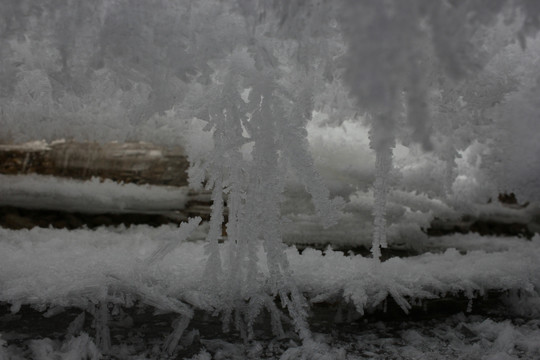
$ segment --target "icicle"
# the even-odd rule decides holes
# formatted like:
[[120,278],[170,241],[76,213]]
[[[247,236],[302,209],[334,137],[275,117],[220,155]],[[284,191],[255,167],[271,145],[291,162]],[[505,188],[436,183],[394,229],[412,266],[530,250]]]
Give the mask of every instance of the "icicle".
[[343,302],[340,301],[338,304],[334,318],[334,323],[339,324],[344,322],[343,317]]
[[253,329],[255,321],[260,314],[264,306],[264,296],[256,295],[250,298],[247,308],[246,315],[246,321],[245,319],[247,330],[247,339],[251,341],[254,337],[254,331]]
[[282,301],[287,309],[291,317],[295,327],[296,331],[304,342],[309,342],[312,338],[312,334],[307,320],[308,316],[307,309],[307,304],[304,297],[298,290],[294,284],[290,284],[285,290],[290,290],[290,299],[284,291],[281,292],[280,297]]
[[344,201],[340,196],[330,200],[330,193],[321,176],[315,168],[313,159],[309,151],[309,146],[306,127],[311,115],[313,108],[312,81],[306,78],[300,86],[301,90],[296,98],[297,102],[288,115],[288,120],[283,123],[280,134],[280,145],[288,163],[305,187],[308,192],[312,197],[312,201],[319,216],[323,227],[326,228],[336,224],[341,214],[341,210],[344,205]]
[[261,89],[262,101],[260,111],[252,120],[258,122],[258,130],[257,139],[252,152],[256,168],[255,175],[251,190],[253,195],[249,205],[253,206],[253,210],[260,212],[264,209],[264,218],[259,217],[259,227],[258,231],[263,240],[263,244],[267,257],[271,291],[274,294],[279,294],[282,304],[286,307],[298,333],[303,340],[311,339],[311,334],[307,320],[306,301],[298,290],[290,274],[289,265],[282,242],[280,209],[279,208],[280,199],[278,195],[283,192],[284,183],[279,174],[284,172],[279,165],[279,144],[276,140],[276,135],[280,133],[281,127],[286,127],[286,122],[282,109],[278,106],[269,106],[273,103],[272,86],[272,78],[264,78],[264,84]]
[[71,337],[77,336],[80,334],[83,329],[84,324],[86,316],[84,311],[76,317],[70,324],[68,327],[67,331],[67,335],[68,337],[73,336]]
[[206,238],[207,244],[205,250],[208,256],[207,264],[205,269],[204,278],[207,279],[209,288],[217,289],[218,283],[218,277],[222,270],[221,259],[219,248],[219,243],[222,233],[222,225],[224,220],[223,211],[223,186],[221,177],[213,181],[211,214],[210,223],[210,228]]
[[145,261],[148,265],[152,265],[161,260],[176,247],[180,243],[186,239],[198,226],[202,220],[200,217],[195,217],[189,219],[188,223],[182,223],[174,239],[168,242],[153,252]]
[[[313,108],[312,82],[307,78],[303,79],[302,86],[283,90],[276,68],[254,69],[262,59],[258,56],[263,54],[266,59],[274,57],[264,44],[255,43],[252,48],[231,59],[230,74],[223,77],[223,85],[215,84],[215,96],[208,109],[210,120],[205,130],[213,129],[214,148],[205,165],[214,204],[212,210],[208,250],[209,256],[205,276],[211,278],[213,283],[219,280],[214,267],[221,258],[217,241],[222,222],[222,193],[227,194],[229,207],[227,229],[229,252],[228,263],[222,268],[227,271],[227,282],[214,285],[222,287],[221,296],[215,298],[216,307],[222,311],[224,332],[232,325],[247,339],[253,336],[253,325],[264,307],[270,312],[273,332],[278,336],[283,334],[281,322],[282,311],[275,306],[274,302],[278,296],[287,310],[301,338],[306,341],[312,338],[307,321],[307,304],[292,278],[282,239],[280,204],[285,184],[286,163],[296,170],[313,198],[317,210],[326,226],[333,224],[338,218],[335,212],[343,205],[341,200],[328,200],[329,192],[315,169],[308,151],[306,124]],[[259,245],[262,239],[269,273],[267,286],[261,286],[258,256]],[[239,149],[248,142],[252,142],[251,161],[244,159]],[[250,88],[247,102],[239,96],[246,87]]]
[[108,324],[109,320],[109,314],[108,305],[106,301],[101,301],[94,307],[94,325],[96,332],[96,345],[100,350],[102,354],[109,354],[111,347],[110,332]]
[[175,321],[173,325],[174,329],[172,333],[166,338],[164,345],[164,349],[168,355],[172,355],[178,344],[184,332],[188,326],[191,318],[187,316],[181,315],[180,318]]
[[13,301],[10,307],[10,312],[13,314],[15,314],[19,312],[21,308],[22,304],[22,302],[20,301]]
[[2,339],[2,334],[0,334],[0,360],[8,360],[12,358],[8,352],[7,347],[7,343],[6,341]]
[[466,312],[468,313],[472,312],[473,303],[473,299],[471,297],[468,302]]
[[381,253],[380,248],[387,248],[387,242],[386,232],[387,224],[386,216],[387,202],[387,198],[389,190],[389,180],[392,167],[393,148],[395,143],[393,132],[394,132],[394,124],[389,115],[378,118],[373,124],[370,135],[371,137],[371,146],[376,152],[375,174],[374,193],[374,203],[373,212],[374,221],[373,238],[371,251],[374,259],[380,259]]
[[281,313],[272,299],[268,297],[265,299],[266,303],[266,307],[270,314],[271,318],[271,322],[272,332],[275,337],[281,338],[285,336],[285,332],[284,332],[281,320]]
[[51,306],[43,315],[43,317],[48,318],[55,316],[65,311],[65,308],[62,306]]

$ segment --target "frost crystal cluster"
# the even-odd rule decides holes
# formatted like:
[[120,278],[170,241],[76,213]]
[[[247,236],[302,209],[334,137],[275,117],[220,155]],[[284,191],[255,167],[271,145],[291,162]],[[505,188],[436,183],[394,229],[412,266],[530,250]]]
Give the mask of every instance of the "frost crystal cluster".
[[[436,215],[473,207],[503,192],[515,192],[521,201],[540,201],[540,101],[539,53],[540,3],[533,0],[488,0],[470,1],[396,0],[276,1],[254,0],[147,1],[95,0],[52,1],[3,0],[0,6],[0,139],[4,142],[67,138],[95,141],[150,141],[164,145],[184,145],[191,161],[190,186],[211,191],[212,205],[205,250],[205,267],[199,300],[202,308],[222,315],[225,330],[234,327],[247,339],[254,337],[253,322],[264,310],[270,314],[274,333],[282,336],[282,310],[288,313],[298,334],[306,342],[312,338],[307,322],[308,305],[293,276],[283,240],[289,223],[318,220],[313,234],[335,225],[346,230],[355,223],[361,224],[361,234],[368,233],[375,265],[384,249],[395,237],[422,239],[421,227]],[[178,307],[182,316],[167,343],[171,353],[192,317],[192,308],[153,293],[154,278],[142,272],[158,271],[158,265],[178,244],[170,240],[137,267],[141,287],[149,286],[147,295]],[[182,227],[178,236],[185,240],[201,219],[193,219]],[[99,346],[108,348],[108,328],[101,328]],[[93,310],[97,318],[108,315],[100,302]],[[332,149],[326,140],[335,134],[339,149]]]

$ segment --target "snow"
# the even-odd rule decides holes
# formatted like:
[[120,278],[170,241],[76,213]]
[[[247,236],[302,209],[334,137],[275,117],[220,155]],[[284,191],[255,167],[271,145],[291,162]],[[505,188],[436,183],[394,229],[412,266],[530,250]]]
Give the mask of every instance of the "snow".
[[[530,204],[526,207],[504,205],[495,200],[489,204],[470,203],[463,207],[461,202],[451,199],[431,198],[423,194],[395,189],[388,194],[387,213],[388,226],[387,231],[387,240],[390,247],[420,251],[436,248],[446,249],[444,238],[436,237],[428,239],[424,231],[432,227],[451,230],[455,227],[466,230],[476,221],[481,221],[504,224],[522,224],[534,233],[540,230],[540,209],[537,204]],[[325,230],[310,207],[305,197],[299,189],[292,187],[287,190],[281,213],[289,220],[283,224],[284,241],[288,244],[299,244],[315,246],[319,248],[330,244],[336,248],[370,248],[373,228],[371,211],[374,203],[373,193],[369,191],[358,191],[351,194],[336,225]],[[487,238],[471,235],[475,239],[474,243],[489,246],[497,241],[497,238],[489,237]],[[500,240],[503,244],[506,240]],[[440,246],[436,246],[441,240]]]
[[36,140],[38,141],[33,141],[20,144],[0,144],[0,150],[7,151],[21,151],[26,152],[39,151],[43,151],[50,150],[49,144],[43,140]]
[[43,209],[80,212],[87,213],[114,213],[118,212],[163,213],[183,209],[188,199],[189,187],[174,187],[126,184],[120,184],[110,180],[101,180],[95,177],[88,181],[82,181],[50,176],[32,175],[0,175],[0,205],[36,209]]
[[428,238],[424,244],[425,249],[435,252],[445,249],[453,248],[461,252],[465,252],[475,250],[489,252],[503,252],[519,246],[525,241],[523,238],[494,236],[480,236],[474,233],[470,233],[468,234],[452,235]]
[[[115,289],[145,301],[149,293],[156,295],[155,301],[165,309],[170,309],[160,296],[175,298],[203,309],[208,308],[201,286],[205,263],[204,242],[182,241],[160,261],[145,265],[145,259],[177,237],[182,230],[165,227],[154,229],[142,226],[122,232],[106,229],[69,231],[37,228],[30,230],[15,231],[0,229],[0,281],[1,285],[0,300],[13,304],[14,310],[22,304],[45,304],[49,306],[78,306],[85,309],[89,301],[111,301],[129,304],[115,293]],[[403,297],[422,300],[445,295],[462,293],[471,298],[484,295],[488,290],[520,290],[534,298],[540,286],[540,265],[537,260],[540,254],[540,235],[530,241],[514,242],[508,249],[490,252],[474,250],[463,255],[452,249],[436,254],[429,253],[409,258],[393,258],[374,267],[375,260],[358,256],[348,256],[330,249],[323,252],[311,249],[304,250],[301,255],[293,248],[288,248],[286,252],[294,280],[301,291],[313,302],[345,300],[353,304],[360,313],[375,308],[389,295],[399,300]],[[268,273],[265,257],[260,255],[258,266],[264,275],[257,285],[263,290]],[[147,275],[153,279],[150,285],[140,281]],[[219,296],[220,289],[211,289],[210,297]],[[220,252],[227,252],[227,244],[219,244]],[[264,250],[259,243],[256,251],[261,255]],[[152,283],[161,285],[153,288]]]
[[[51,316],[66,307],[75,307],[92,312],[95,304],[113,303],[127,308],[144,304],[165,312],[190,315],[193,308],[214,311],[228,304],[217,301],[223,289],[203,287],[206,255],[204,241],[185,241],[186,230],[169,227],[151,228],[144,225],[126,229],[68,230],[40,229],[15,231],[0,229],[0,301],[11,303],[13,313],[26,303],[40,309],[49,309]],[[539,303],[540,275],[540,235],[531,240],[499,238],[499,244],[487,250],[470,250],[464,254],[450,248],[443,253],[430,253],[408,258],[394,258],[380,263],[373,259],[349,255],[329,249],[322,251],[307,248],[301,254],[293,247],[286,250],[292,276],[299,290],[312,303],[348,303],[360,314],[379,309],[390,296],[406,311],[419,301],[451,295],[463,295],[472,299],[472,306],[490,290],[507,291],[521,296],[508,299],[518,312],[533,314]],[[445,335],[446,322],[433,325],[431,334],[422,329],[403,331],[383,353],[374,352],[374,359],[400,353],[403,359],[411,359],[420,354],[451,358],[449,354],[480,354],[482,349],[489,349],[484,358],[496,358],[503,355],[512,356],[512,351],[532,358],[540,352],[537,339],[540,334],[536,320],[520,325],[483,318],[467,322],[465,326],[477,336],[474,341],[462,337],[462,325],[452,325],[451,332]],[[30,348],[38,356],[67,356],[71,354],[93,354],[104,349],[79,330],[71,330],[72,338],[62,343],[51,339],[35,340]],[[367,334],[338,343],[331,339],[325,350],[331,356],[354,358],[356,343],[367,352],[361,358],[383,344],[382,340]],[[261,272],[256,291],[268,292],[267,281],[269,275],[262,243],[257,243],[258,266]],[[485,244],[488,240],[475,235],[447,236],[445,244],[460,244],[464,247],[467,242],[481,241]],[[245,354],[240,344],[216,344],[222,353]],[[284,353],[292,358],[310,353],[310,344],[303,347],[292,346]],[[169,344],[170,351],[179,340],[173,331]],[[207,342],[201,356],[207,351],[216,352],[215,346]],[[121,350],[114,341],[108,347],[112,354]],[[460,348],[445,349],[444,341],[449,341]],[[227,244],[219,244],[220,253],[227,254]],[[181,321],[177,332],[182,333],[186,323]],[[11,353],[12,344],[0,350]],[[265,342],[259,351],[269,351]],[[168,248],[167,254],[159,250]],[[81,328],[74,323],[73,329]]]
[[[108,180],[102,181],[96,178],[89,181],[82,181],[35,175],[16,176],[0,175],[0,204],[4,206],[12,206],[92,213],[121,212],[158,213],[166,213],[184,208],[187,201],[191,199],[208,200],[206,195],[188,195],[188,187],[182,188],[128,184],[118,184]],[[324,246],[331,244],[338,248],[363,246],[369,247],[372,224],[370,214],[373,204],[373,196],[371,192],[358,191],[351,194],[337,225],[326,229],[320,224],[320,218],[313,213],[305,192],[294,185],[287,190],[282,212],[289,220],[282,225],[285,243]],[[432,219],[436,217],[447,220],[458,219],[463,215],[450,202],[400,190],[394,190],[389,195],[387,210],[390,223],[388,230],[388,243],[394,247],[414,249],[432,248],[438,240],[433,238],[429,245],[422,230],[428,228]],[[532,231],[538,231],[540,224],[537,220],[540,209],[532,204],[525,208],[512,208],[494,202],[490,204],[469,205],[466,214],[475,219],[497,221],[503,223],[518,223],[527,224]],[[489,241],[481,241],[488,246]],[[476,243],[482,240],[478,238]]]
[[83,333],[76,337],[72,337],[63,343],[61,344],[48,338],[31,341],[29,347],[32,355],[35,360],[47,360],[55,358],[64,360],[87,359],[97,359],[101,358],[101,353],[87,333]]

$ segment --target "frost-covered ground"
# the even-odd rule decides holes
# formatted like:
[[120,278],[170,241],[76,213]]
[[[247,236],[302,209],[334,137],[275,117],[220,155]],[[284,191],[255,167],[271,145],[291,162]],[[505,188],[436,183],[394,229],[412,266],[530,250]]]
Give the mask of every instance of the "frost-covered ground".
[[[325,148],[340,141],[321,138],[334,135],[345,136],[338,129],[314,134],[315,150],[326,149],[317,156],[319,169],[335,195],[342,195],[347,201],[336,225],[324,230],[306,192],[293,177],[287,180],[287,188],[281,210],[284,217],[283,236],[286,243],[302,245],[302,252],[291,246],[286,251],[295,283],[311,305],[310,325],[316,343],[303,343],[285,320],[285,336],[272,336],[266,314],[255,323],[255,338],[246,343],[238,332],[223,333],[221,316],[211,316],[223,311],[228,303],[219,301],[226,294],[225,283],[212,289],[205,276],[207,223],[198,227],[184,240],[188,232],[176,226],[82,229],[72,231],[38,228],[16,231],[0,229],[0,359],[159,359],[166,358],[191,359],[298,358],[353,359],[534,359],[540,358],[540,235],[532,238],[481,236],[474,234],[428,237],[425,232],[435,217],[458,224],[465,213],[471,218],[507,224],[526,224],[532,231],[538,231],[538,205],[504,205],[498,202],[460,201],[461,192],[445,197],[429,196],[404,187],[393,189],[388,195],[389,244],[392,249],[412,249],[420,255],[403,258],[395,257],[381,263],[372,259],[332,249],[318,250],[329,245],[342,249],[370,246],[374,197],[368,185],[372,180],[372,169],[355,168],[352,164],[357,148]],[[6,176],[0,177],[0,204],[6,206],[97,213],[165,213],[182,209],[191,198],[187,188],[123,185],[108,181],[82,181],[34,175]],[[257,244],[257,257],[260,271],[255,292],[269,292],[269,279],[264,248]],[[165,352],[183,318],[180,314],[192,316],[171,357]],[[227,241],[219,245],[223,260],[227,259],[228,245]],[[405,184],[408,176],[406,163],[403,168]],[[223,271],[228,272],[230,265],[225,261]],[[366,142],[352,141],[365,147]],[[354,131],[356,137],[366,132]]]
[[[0,280],[2,284],[0,300],[11,303],[15,309],[22,304],[46,304],[64,306],[72,305],[84,307],[86,301],[99,301],[111,297],[111,301],[123,301],[114,297],[115,289],[131,293],[145,302],[150,295],[168,296],[182,300],[202,309],[208,308],[203,298],[220,294],[205,294],[201,288],[206,257],[204,242],[185,242],[175,245],[182,229],[163,227],[155,229],[143,226],[126,229],[107,229],[66,231],[40,228],[16,231],[0,229]],[[538,234],[532,241],[523,240],[519,242],[509,239],[511,246],[491,252],[476,250],[463,254],[454,249],[407,258],[393,258],[382,263],[357,255],[349,255],[329,249],[325,251],[306,249],[301,254],[293,247],[286,250],[298,287],[314,302],[332,302],[344,299],[351,302],[359,312],[375,307],[391,294],[399,303],[405,297],[419,300],[461,293],[471,298],[484,295],[488,290],[518,290],[533,295],[540,286],[540,238]],[[259,245],[258,256],[261,273],[260,286],[263,290],[266,274],[265,250]],[[145,261],[158,249],[172,243],[170,250],[158,263]],[[220,245],[221,251],[227,252],[227,242]],[[475,237],[465,236],[474,246]],[[455,239],[464,238],[456,234]]]
[[[335,325],[331,332],[319,332],[314,335],[320,352],[310,358],[317,359],[449,359],[491,360],[530,359],[537,359],[540,354],[540,324],[538,320],[515,320],[493,319],[461,313],[444,319],[416,321],[356,323],[345,326]],[[189,333],[188,339],[173,358],[198,360],[215,359],[292,359],[301,358],[302,349],[295,339],[261,339],[245,344],[232,337],[216,337],[193,328]],[[0,349],[0,354],[3,358],[16,360],[25,359],[47,360],[52,359],[96,359],[100,357],[100,353],[89,334],[84,332],[79,335],[59,339],[52,336],[27,340],[25,334],[4,333]],[[142,331],[136,332],[130,343],[112,345],[113,359],[162,359],[155,339],[146,339],[146,344],[141,335]]]
[[[0,4],[0,97],[2,141],[70,139],[88,141],[145,141],[174,146],[185,141],[191,186],[207,185],[213,202],[206,243],[186,240],[200,218],[178,228],[130,228],[66,231],[43,229],[14,231],[0,230],[0,301],[4,310],[0,359],[163,358],[160,348],[172,353],[180,344],[179,358],[416,358],[539,358],[538,341],[540,270],[539,232],[540,162],[538,60],[540,52],[540,6],[532,0],[486,2],[430,1],[318,1],[276,1],[200,0],[196,2],[83,0],[34,2],[2,0]],[[5,205],[87,211],[160,211],[183,206],[186,193],[128,187],[10,178],[0,180],[0,197]],[[396,303],[404,312],[440,297],[464,299],[470,311],[493,292],[503,296],[507,306],[495,315],[457,316],[431,322],[392,324],[369,323],[351,330],[360,316]],[[303,346],[294,333],[242,345],[234,336],[206,335],[207,323],[197,336],[198,312],[210,314],[233,312],[245,333],[261,307],[270,310],[272,325],[280,321],[279,306],[287,307]],[[472,235],[430,239],[424,230],[436,219],[462,221],[464,215],[528,227],[525,239],[479,239]],[[316,306],[311,326],[319,334],[311,338],[305,324],[300,290],[310,303],[329,306],[348,327],[318,325]],[[283,248],[282,239],[289,243],[372,247],[373,259],[331,250]],[[153,329],[165,327],[150,339],[133,333],[135,320],[149,309],[170,315],[146,317]],[[417,256],[377,261],[386,245],[416,250]],[[515,208],[504,207],[495,201],[501,192],[514,193]],[[49,325],[61,318],[52,334],[37,329],[43,316]],[[222,243],[224,215],[232,245]],[[26,322],[29,308],[38,312],[35,321]],[[319,224],[336,226],[323,232]]]
[[[263,317],[255,324],[255,339],[245,344],[238,333],[223,333],[221,318],[210,315],[222,311],[219,299],[227,293],[225,286],[210,288],[204,275],[207,258],[204,240],[209,224],[198,226],[185,241],[188,231],[174,226],[82,229],[72,231],[37,228],[17,231],[0,229],[0,359],[96,359],[109,357],[123,359],[161,359],[181,314],[195,313],[173,353],[173,358],[215,359],[272,358],[312,358],[315,353],[330,359],[515,359],[537,359],[540,355],[540,238],[490,237],[474,234],[428,237],[423,231],[435,217],[459,221],[461,209],[452,198],[444,200],[404,190],[393,190],[389,195],[389,245],[396,249],[413,249],[421,255],[404,258],[395,257],[381,263],[372,259],[328,248],[322,252],[308,246],[344,248],[356,246],[370,247],[372,221],[373,193],[357,184],[353,189],[336,176],[347,174],[338,161],[326,161],[335,167],[322,169],[334,192],[349,198],[336,226],[323,230],[303,189],[290,180],[281,212],[289,221],[283,223],[284,241],[309,247],[300,252],[293,246],[286,250],[294,281],[312,306],[310,325],[318,346],[302,343],[289,324],[283,337],[271,336],[267,318]],[[6,176],[0,177],[0,204],[9,206],[95,213],[151,212],[164,213],[184,208],[189,197],[187,188],[123,185],[108,181],[82,181],[34,175]],[[469,203],[466,212],[473,217],[507,224],[519,223],[537,226],[538,206],[509,207],[493,201],[489,204]],[[269,279],[264,248],[258,244],[257,255],[260,272],[255,291],[268,292]],[[226,241],[218,246],[225,260],[229,245]],[[430,305],[438,299],[451,299],[435,307]],[[418,314],[424,314],[424,320],[418,320]],[[231,266],[225,262],[224,273]],[[387,307],[389,315],[381,317]]]
[[[286,252],[294,280],[311,305],[310,325],[317,345],[303,344],[288,323],[284,337],[271,336],[268,321],[264,316],[255,324],[255,339],[245,344],[238,333],[223,333],[221,318],[210,316],[221,311],[220,299],[226,292],[225,286],[210,288],[204,275],[207,258],[205,236],[209,225],[196,226],[196,220],[186,227],[164,226],[157,228],[146,226],[69,230],[39,229],[13,231],[0,228],[0,359],[149,359],[165,358],[163,350],[182,314],[194,314],[173,354],[173,358],[213,359],[274,358],[315,358],[314,353],[329,359],[537,359],[540,355],[540,235],[531,238],[481,236],[474,234],[429,237],[421,231],[435,215],[460,219],[452,204],[409,192],[396,190],[391,193],[389,211],[393,222],[389,229],[391,247],[414,248],[420,255],[403,258],[395,257],[383,262],[341,251],[287,248]],[[0,176],[0,191],[3,205],[95,212],[164,212],[183,208],[187,200],[187,188],[123,185],[95,180],[85,182],[39,176]],[[369,246],[370,211],[373,205],[372,193],[360,191],[352,192],[337,226],[322,231],[317,218],[305,204],[305,197],[292,184],[281,211],[292,221],[283,223],[286,242],[312,245],[331,244],[339,248],[361,244]],[[495,202],[490,204],[469,206],[468,211],[474,216],[510,224],[516,222],[534,225],[537,207],[508,207]],[[269,279],[264,249],[260,243],[257,248],[259,274],[256,291],[267,292]],[[218,246],[225,260],[229,245],[226,240]],[[224,273],[231,266],[225,262]]]
[[[293,247],[286,251],[297,286],[315,307],[311,323],[320,347],[316,351],[325,353],[331,358],[462,359],[537,359],[540,355],[540,235],[531,240],[507,238],[483,238],[473,235],[456,235],[440,239],[442,246],[435,252],[407,258],[396,258],[380,263],[366,257],[349,255],[329,249],[325,251],[306,249],[301,254]],[[111,334],[133,331],[130,339],[112,336],[106,351],[120,359],[161,358],[159,346],[172,330],[170,322],[187,308],[209,313],[216,312],[221,290],[204,287],[205,243],[201,241],[175,242],[184,236],[180,227],[139,227],[68,231],[38,228],[16,231],[0,229],[0,301],[10,306],[0,319],[2,325],[3,359],[70,359],[97,358],[104,345],[94,334],[101,325],[83,327],[79,316],[69,317],[74,311],[98,318],[100,306],[109,304]],[[206,323],[195,316],[186,338],[177,351],[178,358],[276,358],[283,355],[298,358],[300,349],[294,333],[284,339],[265,337],[263,323],[261,337],[246,345],[235,335],[222,335],[218,319]],[[435,320],[392,322],[364,322],[360,314],[381,310],[390,298],[405,310],[439,297],[456,297],[470,299],[468,309],[474,311],[477,303],[492,290],[505,293],[501,303],[507,306],[492,316],[461,315]],[[10,319],[25,313],[26,304],[39,311],[37,318],[53,321],[55,316],[71,319],[50,334],[42,333],[28,325],[14,326]],[[143,337],[136,334],[140,327],[131,329],[132,319],[142,309],[151,309],[168,315],[156,334]],[[259,246],[260,290],[264,292],[267,276],[264,250]],[[477,248],[477,243],[493,242],[494,246],[462,253],[453,249],[443,250],[446,245],[453,244],[464,250]],[[156,262],[147,260],[163,247],[170,250]],[[319,321],[321,311],[326,313],[326,321]],[[222,252],[227,251],[227,242],[220,245]],[[117,317],[125,312],[126,316],[120,321]],[[218,330],[208,333],[208,327]]]

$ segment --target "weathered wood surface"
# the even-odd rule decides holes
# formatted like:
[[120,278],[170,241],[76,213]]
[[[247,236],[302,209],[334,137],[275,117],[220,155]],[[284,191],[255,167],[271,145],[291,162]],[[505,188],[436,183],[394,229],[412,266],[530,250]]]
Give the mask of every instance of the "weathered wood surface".
[[40,141],[30,143],[14,145],[0,145],[0,173],[12,175],[19,174],[31,174],[50,175],[85,180],[95,177],[127,183],[178,186],[184,186],[188,184],[186,171],[189,165],[185,152],[181,147],[167,148],[143,142],[133,143],[82,143],[70,141],[57,141],[49,144]]
[[[132,143],[82,143],[70,141],[58,141],[50,143],[38,141],[22,144],[0,144],[0,174],[13,175],[34,174],[85,180],[95,177],[112,180],[121,183],[126,183],[174,186],[188,186],[187,171],[189,163],[182,147],[168,148],[142,142]],[[12,229],[28,229],[36,226],[73,229],[85,226],[91,228],[101,226],[143,224],[157,226],[168,223],[178,224],[191,216],[200,216],[205,220],[209,219],[211,201],[208,192],[189,192],[189,199],[184,208],[173,212],[168,211],[161,214],[86,214],[82,205],[80,212],[68,212],[57,209],[28,209],[5,206],[0,207],[0,226]]]

